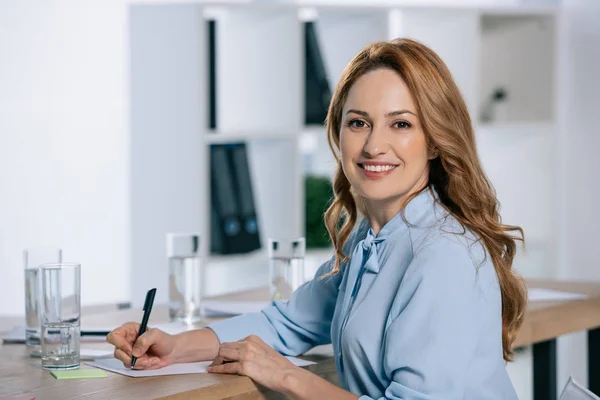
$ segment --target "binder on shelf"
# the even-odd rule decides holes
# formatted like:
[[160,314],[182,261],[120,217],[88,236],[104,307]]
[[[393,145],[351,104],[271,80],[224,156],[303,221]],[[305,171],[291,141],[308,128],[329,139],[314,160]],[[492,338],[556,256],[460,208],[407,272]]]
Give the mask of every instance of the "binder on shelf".
[[223,243],[223,235],[221,232],[221,223],[217,209],[216,202],[211,200],[211,210],[210,221],[211,225],[210,232],[210,254],[222,254],[224,250]]
[[207,39],[208,61],[208,106],[209,108],[208,113],[209,129],[213,130],[216,129],[216,104],[217,98],[216,75],[216,54],[217,50],[216,43],[216,20],[207,20],[207,31],[208,41]]
[[250,251],[258,249],[261,247],[259,235],[257,218],[252,187],[252,180],[250,174],[245,144],[234,146],[231,147],[232,159],[235,171],[238,205],[241,216],[242,225],[241,234],[241,241],[243,244],[243,251]]
[[261,248],[259,229],[253,194],[245,143],[237,143],[233,144],[211,144],[211,242],[211,254],[236,254],[247,253]]
[[227,150],[225,146],[213,145],[210,152],[211,178],[211,206],[215,210],[211,213],[211,217],[216,215],[217,221],[211,221],[211,225],[216,231],[211,232],[211,250],[214,248],[219,253],[224,254],[228,253],[228,246],[230,242],[234,242],[239,236],[241,228],[241,223],[237,205],[235,199],[235,185],[232,168],[228,159]]
[[323,124],[325,120],[332,95],[318,41],[315,22],[309,21],[304,23],[305,55],[305,116],[304,120],[306,125]]

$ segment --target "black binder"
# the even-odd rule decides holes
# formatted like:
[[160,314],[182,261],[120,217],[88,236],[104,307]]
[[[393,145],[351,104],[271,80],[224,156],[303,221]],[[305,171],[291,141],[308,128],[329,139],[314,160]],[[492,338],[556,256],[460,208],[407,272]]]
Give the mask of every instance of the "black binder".
[[305,54],[305,125],[317,124],[322,125],[326,117],[330,101],[332,95],[320,49],[316,32],[315,22],[304,22]]
[[217,106],[216,104],[217,100],[216,73],[217,69],[216,60],[217,53],[216,36],[216,20],[207,20],[207,31],[208,41],[207,39],[208,63],[207,69],[208,75],[208,113],[209,129],[216,130],[216,110]]
[[261,248],[260,235],[247,156],[245,143],[238,143],[234,144],[217,144],[211,145],[211,188],[212,192],[211,201],[211,253],[216,254],[237,254],[250,252]]

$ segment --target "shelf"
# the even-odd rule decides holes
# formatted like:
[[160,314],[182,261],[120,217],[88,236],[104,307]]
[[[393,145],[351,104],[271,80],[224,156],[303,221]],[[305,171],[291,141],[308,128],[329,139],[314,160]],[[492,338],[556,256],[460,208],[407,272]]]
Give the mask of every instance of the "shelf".
[[[479,110],[475,118],[483,123],[490,121],[504,123],[548,121],[554,119],[555,109],[554,103],[556,88],[555,69],[556,35],[556,19],[551,15],[483,15],[481,18],[479,75],[481,79],[478,94],[478,104]],[[496,92],[500,97],[503,93],[506,100],[495,103],[501,105],[494,107],[489,107]]]
[[296,139],[299,137],[299,133],[293,132],[271,131],[263,131],[233,132],[229,133],[212,131],[206,133],[204,136],[205,143],[210,144],[220,144],[256,140],[277,140]]
[[289,131],[301,126],[302,73],[301,28],[297,10],[289,8],[275,7],[266,10],[254,5],[230,7],[219,13],[214,13],[216,24],[215,50],[216,54],[216,126],[223,132],[237,132],[245,130],[256,132]]
[[[557,6],[528,4],[484,5],[471,4],[456,6],[454,0],[272,1],[218,1],[186,0],[177,6],[165,0],[141,0],[132,8],[132,110],[134,154],[133,199],[146,199],[134,214],[133,260],[156,275],[165,268],[160,263],[165,232],[175,229],[198,230],[207,238],[211,196],[208,151],[212,144],[246,142],[263,249],[247,254],[207,256],[208,282],[213,291],[263,284],[269,272],[265,238],[303,235],[305,215],[304,176],[308,174],[332,177],[336,166],[323,125],[304,126],[304,45],[302,21],[314,21],[327,74],[332,90],[350,59],[371,42],[399,37],[412,37],[431,47],[446,63],[465,98],[475,125],[478,149],[485,170],[497,190],[504,222],[522,225],[531,241],[543,244],[553,232],[556,162],[555,67]],[[206,20],[216,20],[216,130],[208,132],[207,97]],[[481,103],[497,85],[506,85],[509,95],[508,119],[479,124]],[[315,268],[328,258],[330,250],[307,250],[307,268]],[[542,248],[537,253],[526,260],[532,265],[542,265]],[[143,293],[149,282],[136,282],[135,293]],[[157,220],[155,210],[159,208],[171,210]],[[153,195],[159,187],[161,196]]]
[[556,15],[559,9],[559,6],[555,4],[518,4],[514,5],[508,4],[506,5],[484,5],[479,7],[479,11],[484,15],[495,16],[552,16]]
[[[211,1],[199,0],[192,0],[188,3],[217,8],[250,8],[254,10],[276,10],[296,8],[313,8],[321,10],[367,12],[371,11],[403,8],[408,9],[422,9],[429,10],[433,9],[446,10],[474,10],[492,14],[504,15],[527,14],[554,14],[560,6],[549,1],[527,4],[522,4],[514,0],[505,4],[494,3],[484,4],[472,0],[466,1],[448,0],[296,0],[278,1],[232,0],[215,0]],[[143,0],[139,2],[152,3],[164,3],[164,0]]]
[[479,134],[501,134],[514,132],[523,133],[542,133],[545,131],[554,131],[558,128],[554,121],[533,121],[531,122],[507,122],[503,123],[499,122],[495,123],[482,123],[475,127],[475,131]]

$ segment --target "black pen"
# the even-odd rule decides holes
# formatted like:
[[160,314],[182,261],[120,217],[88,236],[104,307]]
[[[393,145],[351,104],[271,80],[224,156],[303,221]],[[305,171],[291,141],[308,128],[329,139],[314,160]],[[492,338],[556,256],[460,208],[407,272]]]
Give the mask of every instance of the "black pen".
[[[146,331],[148,322],[152,308],[156,292],[156,288],[148,290],[146,297],[143,309],[144,313],[142,321],[136,338],[134,344],[142,334]],[[131,369],[133,369],[135,365],[137,358],[132,355],[131,365]]]

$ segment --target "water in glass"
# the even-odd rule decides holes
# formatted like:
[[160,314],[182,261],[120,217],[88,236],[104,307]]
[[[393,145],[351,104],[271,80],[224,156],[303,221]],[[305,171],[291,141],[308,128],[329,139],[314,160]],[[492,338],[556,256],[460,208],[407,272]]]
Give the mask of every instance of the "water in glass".
[[65,370],[78,368],[80,364],[80,328],[78,317],[76,321],[48,323],[42,323],[42,367],[45,369],[56,369]]

